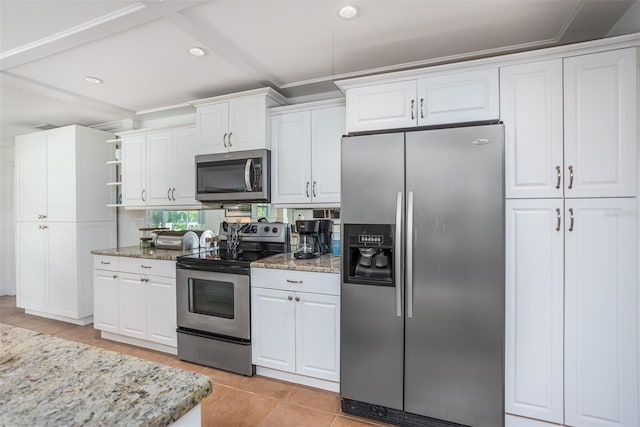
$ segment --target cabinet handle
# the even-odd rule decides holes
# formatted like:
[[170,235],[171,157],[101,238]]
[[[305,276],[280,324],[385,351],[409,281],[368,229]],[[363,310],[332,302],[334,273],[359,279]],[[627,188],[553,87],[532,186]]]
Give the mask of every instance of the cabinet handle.
[[293,299],[292,296],[288,296],[288,300],[291,301]]
[[300,298],[299,297],[295,297],[295,301],[298,302],[300,301]]
[[46,225],[42,225],[42,229],[46,229],[49,227]]
[[558,189],[560,189],[561,181],[561,168],[558,164],[556,167],[557,177],[557,183],[555,188]]
[[168,188],[167,195],[168,200],[171,201],[171,195],[170,197],[171,189],[172,188]]
[[42,229],[42,225],[38,225],[38,229]]
[[175,194],[176,188],[173,188],[172,191],[172,196],[171,196],[173,201],[175,202],[176,201],[175,196]]
[[143,202],[146,202],[146,200],[145,196],[146,190],[143,189],[141,192],[141,198]]
[[570,175],[570,179],[568,189],[572,189],[573,185],[574,173],[574,169],[572,165],[569,165],[568,168]]
[[233,133],[234,132],[230,132],[228,138],[228,143],[229,147],[232,147],[231,138],[231,137]]
[[317,185],[316,181],[313,181],[312,190],[313,197],[317,197],[316,189],[316,185]]
[[113,274],[112,278],[116,279],[118,276],[119,275]]
[[569,208],[570,217],[570,221],[569,232],[572,232],[574,227],[574,212],[573,208]]
[[226,143],[227,134],[226,132],[223,136],[223,144],[226,149],[227,146],[227,141]]
[[140,281],[143,282],[149,282],[149,279],[147,278],[140,278]]
[[287,279],[285,280],[289,283],[297,284],[301,284],[304,282],[301,280],[295,280]]
[[308,180],[306,183],[305,191],[307,199],[308,198],[310,197],[309,191],[309,187],[310,183]]
[[412,98],[410,106],[411,112],[411,119],[413,120],[415,119],[414,110],[415,100],[413,99]]
[[141,268],[147,269],[151,269],[153,267],[149,265],[150,266],[145,265],[141,265]]
[[556,208],[557,216],[557,224],[556,231],[560,231],[561,223],[561,210],[560,208]]
[[423,110],[424,104],[424,98],[421,98],[420,101],[420,118],[424,118],[424,108]]
[[104,265],[110,265],[110,262],[101,261],[101,264]]

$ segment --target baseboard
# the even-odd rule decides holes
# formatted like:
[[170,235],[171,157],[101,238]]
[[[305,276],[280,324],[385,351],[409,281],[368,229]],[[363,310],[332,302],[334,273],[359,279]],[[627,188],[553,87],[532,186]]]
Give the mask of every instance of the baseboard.
[[334,392],[339,392],[340,387],[339,383],[305,376],[263,367],[256,366],[256,374],[268,377],[308,386],[322,389]]
[[142,347],[174,355],[177,355],[177,348],[149,341],[131,337],[124,336],[119,334],[115,334],[110,332],[101,331],[101,338],[136,346]]
[[80,319],[76,319],[58,315],[26,309],[24,313],[37,316],[61,321],[74,324],[76,325],[85,326],[93,323],[93,315],[85,317]]

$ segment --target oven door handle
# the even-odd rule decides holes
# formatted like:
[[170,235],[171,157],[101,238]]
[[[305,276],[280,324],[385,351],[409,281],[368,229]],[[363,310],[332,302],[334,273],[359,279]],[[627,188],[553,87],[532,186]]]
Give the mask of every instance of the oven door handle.
[[253,192],[253,190],[251,180],[251,174],[253,162],[253,159],[248,159],[246,160],[244,177],[247,192]]

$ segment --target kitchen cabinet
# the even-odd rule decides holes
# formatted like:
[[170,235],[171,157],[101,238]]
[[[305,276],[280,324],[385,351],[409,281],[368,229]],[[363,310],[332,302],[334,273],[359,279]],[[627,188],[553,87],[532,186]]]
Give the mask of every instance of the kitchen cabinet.
[[342,136],[345,132],[345,108],[332,101],[292,107],[282,107],[271,110],[272,188],[271,200],[273,204],[298,206],[308,204],[327,206],[338,206],[340,202],[340,175],[337,170],[340,163],[340,144]]
[[194,126],[186,126],[172,128],[121,133],[123,150],[123,204],[127,207],[168,206],[195,206],[199,204],[195,199],[195,168],[196,132]]
[[638,399],[637,226],[637,200],[632,198],[572,199],[507,200],[506,327],[506,397],[505,408],[507,413],[570,426],[638,425]]
[[106,164],[111,155],[109,147],[105,142],[114,136],[109,133],[79,126],[68,126],[60,128],[15,137],[16,162],[16,221],[105,221],[114,219],[113,212],[106,207],[110,199],[110,193],[104,184],[109,180],[110,171]]
[[25,309],[27,313],[83,325],[91,323],[93,311],[93,288],[91,284],[92,273],[89,252],[97,242],[109,246],[115,246],[115,222],[45,222],[17,221],[16,271],[17,287],[17,306]]
[[585,197],[632,197],[636,195],[637,98],[636,49],[618,50],[501,68],[501,117],[505,124],[506,198]]
[[354,132],[412,127],[439,124],[488,120],[497,119],[499,115],[498,68],[485,68],[466,71],[452,71],[415,74],[403,80],[399,77],[360,83],[337,82],[346,92],[346,132]]
[[276,92],[269,88],[265,88],[201,100],[193,103],[196,108],[197,143],[196,154],[209,154],[265,148],[269,148],[267,136],[268,127],[267,120],[267,108],[286,104],[286,99]]
[[105,183],[111,171],[106,163],[112,154],[106,141],[114,136],[109,133],[79,126],[69,126],[15,137],[16,157],[16,284],[17,306],[25,309],[27,313],[79,324],[91,323],[93,309],[90,265],[86,263],[89,251],[96,245],[106,247],[115,246],[116,234],[115,214],[107,207],[111,194]]
[[[339,324],[340,302],[339,291],[340,283],[338,274],[301,272],[270,269],[252,269],[252,362],[257,366],[298,375],[297,376],[282,378],[305,383],[303,378],[313,378],[333,382],[339,382]],[[317,383],[308,384],[327,388],[327,384]],[[270,370],[262,374],[269,375]]]
[[177,326],[176,303],[175,262],[170,261],[95,255],[93,264],[94,270],[93,278],[95,291],[95,302],[94,327],[102,331],[102,337],[171,353],[176,354],[177,341],[176,330]]

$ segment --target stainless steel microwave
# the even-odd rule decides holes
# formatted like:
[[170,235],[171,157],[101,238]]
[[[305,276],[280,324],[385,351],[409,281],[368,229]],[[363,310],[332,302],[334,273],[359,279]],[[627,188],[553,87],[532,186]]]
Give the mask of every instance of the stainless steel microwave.
[[270,150],[264,149],[243,151],[217,154],[197,155],[195,159],[196,167],[196,199],[203,202],[270,202]]

